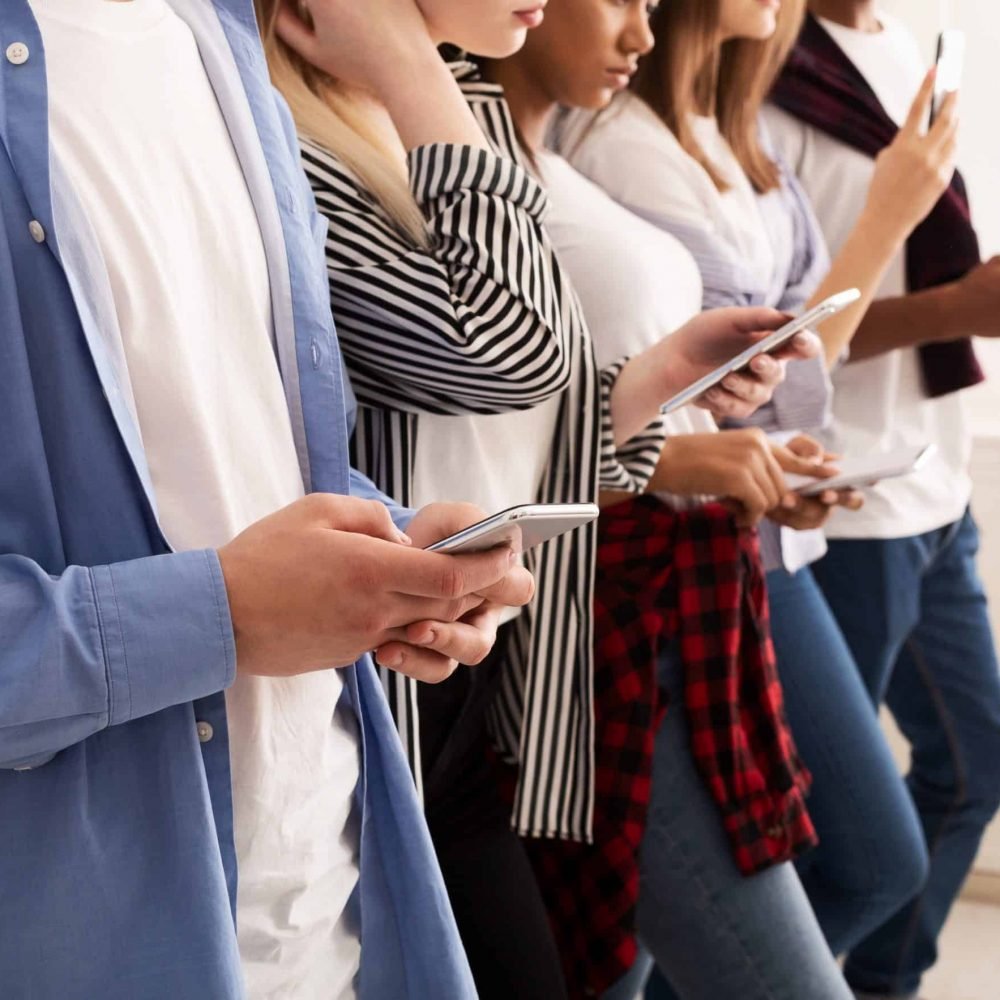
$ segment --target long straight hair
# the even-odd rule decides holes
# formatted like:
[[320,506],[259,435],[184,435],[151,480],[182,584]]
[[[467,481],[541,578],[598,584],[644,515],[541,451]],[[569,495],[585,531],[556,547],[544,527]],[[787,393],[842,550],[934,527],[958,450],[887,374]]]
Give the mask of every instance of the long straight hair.
[[[427,245],[428,237],[425,219],[410,190],[405,173],[395,161],[392,154],[336,80],[310,64],[278,37],[275,26],[281,0],[253,0],[272,81],[289,105],[298,130],[302,136],[329,151],[351,170],[399,228],[419,245]],[[300,1],[298,14],[307,24],[311,24],[308,13]]]
[[652,15],[651,24],[656,44],[651,54],[642,60],[632,83],[632,91],[650,106],[677,138],[682,148],[704,168],[720,191],[728,190],[729,185],[696,139],[691,123],[691,115],[713,116],[746,176],[761,194],[780,186],[780,170],[759,144],[758,117],[764,101],[795,42],[805,15],[805,0],[782,0],[776,34],[766,41],[734,39],[718,45],[721,0],[664,0]]

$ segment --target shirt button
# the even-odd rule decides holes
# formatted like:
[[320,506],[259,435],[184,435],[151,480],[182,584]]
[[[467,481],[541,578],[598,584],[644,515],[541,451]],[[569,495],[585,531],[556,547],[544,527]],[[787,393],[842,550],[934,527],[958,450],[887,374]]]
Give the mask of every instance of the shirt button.
[[197,722],[197,732],[199,740],[202,744],[208,743],[214,737],[214,730],[211,724],[207,722]]
[[23,43],[19,42],[15,42],[8,46],[6,50],[6,57],[9,62],[14,65],[23,65],[28,59],[30,54],[27,46]]
[[28,226],[30,235],[35,242],[40,244],[45,242],[46,238],[46,233],[42,224],[36,220],[32,220]]

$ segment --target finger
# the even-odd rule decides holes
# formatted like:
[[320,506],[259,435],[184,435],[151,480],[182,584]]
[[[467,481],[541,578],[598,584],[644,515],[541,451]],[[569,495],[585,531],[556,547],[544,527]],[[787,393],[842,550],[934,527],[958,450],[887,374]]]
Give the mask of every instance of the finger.
[[465,665],[477,665],[483,661],[492,649],[496,641],[499,611],[491,611],[472,616],[466,620],[446,625],[438,623],[422,623],[410,627],[407,631],[409,644],[435,653]]
[[830,478],[838,474],[839,470],[836,466],[797,455],[787,447],[772,443],[772,453],[781,470],[789,474],[808,476],[812,478]]
[[406,641],[406,636],[403,631],[413,623],[425,621],[435,621],[448,624],[462,619],[479,608],[484,604],[484,599],[475,594],[456,599],[437,599],[398,594],[394,594],[388,598],[390,605],[387,609],[389,629],[385,637]]
[[951,91],[946,96],[927,138],[935,145],[943,144],[946,139],[957,131],[958,125],[958,117],[959,95],[958,91]]
[[506,607],[521,607],[527,605],[533,597],[535,592],[535,580],[531,573],[522,566],[515,565],[507,575],[496,584],[481,591],[477,592],[477,596],[492,603]]
[[777,502],[777,494],[773,495],[767,484],[767,478],[751,473],[742,485],[736,497],[743,506],[747,516],[751,519],[750,523],[757,523]]
[[387,507],[379,501],[320,493],[308,495],[301,503],[306,513],[328,529],[363,535],[405,545],[411,544],[408,536],[396,527]]
[[773,389],[771,385],[750,377],[732,375],[727,377],[719,387],[721,393],[737,406],[744,405],[751,407],[751,411],[756,409],[768,401],[773,393]]
[[759,393],[760,402],[753,402],[741,399],[732,394],[718,388],[711,390],[701,398],[705,401],[699,404],[710,410],[717,420],[732,419],[736,420],[745,419],[753,415],[760,406],[769,400],[770,392],[759,388],[753,392]]
[[813,331],[802,331],[781,347],[771,353],[771,357],[779,360],[808,360],[819,356],[822,349],[822,344],[818,336]]
[[766,490],[769,503],[768,510],[773,509],[784,502],[789,495],[793,497],[793,508],[797,502],[798,497],[788,491],[780,465],[770,452],[762,456],[763,472],[766,477],[762,487]]
[[449,678],[459,666],[458,662],[435,652],[403,643],[393,642],[380,647],[375,654],[376,661],[379,665],[426,683],[437,684]]
[[817,440],[806,435],[800,435],[787,443],[786,448],[791,452],[801,458],[821,464],[826,454],[822,444]]
[[749,334],[753,340],[759,340],[790,322],[793,317],[786,313],[770,307],[729,307],[719,311],[737,332]]
[[859,510],[864,506],[865,498],[862,492],[855,490],[843,490],[838,493],[838,504],[848,510],[853,511]]
[[753,359],[748,367],[754,378],[763,383],[772,387],[778,385],[784,379],[785,368],[781,360],[770,355],[764,354]]
[[438,599],[456,599],[486,591],[505,578],[515,565],[517,557],[509,546],[500,546],[484,552],[452,555],[399,546],[386,548],[382,562],[382,569],[397,594]]
[[294,10],[289,3],[283,2],[275,18],[275,31],[277,35],[283,42],[309,62],[313,62],[317,43],[314,33]]
[[905,122],[900,130],[901,133],[914,136],[919,134],[928,118],[936,79],[936,68],[932,68],[928,72],[911,106]]

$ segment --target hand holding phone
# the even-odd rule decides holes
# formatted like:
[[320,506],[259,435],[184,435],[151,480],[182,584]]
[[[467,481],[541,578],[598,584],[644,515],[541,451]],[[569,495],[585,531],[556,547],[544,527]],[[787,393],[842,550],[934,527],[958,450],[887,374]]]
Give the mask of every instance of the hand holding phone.
[[924,445],[841,461],[839,474],[829,478],[812,478],[790,475],[786,479],[789,489],[805,497],[818,496],[828,490],[864,489],[885,480],[901,477],[919,470],[935,452],[935,445]]
[[798,334],[813,327],[858,301],[861,295],[859,289],[853,288],[834,295],[744,350],[723,365],[698,380],[662,405],[661,413],[668,414],[694,402],[728,376],[744,368],[761,355],[771,353],[785,344]]

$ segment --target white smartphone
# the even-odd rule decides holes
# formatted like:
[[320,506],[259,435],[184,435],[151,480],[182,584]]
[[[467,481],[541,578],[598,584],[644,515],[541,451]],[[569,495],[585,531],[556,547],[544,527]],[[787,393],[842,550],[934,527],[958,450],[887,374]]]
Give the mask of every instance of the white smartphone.
[[948,29],[939,33],[936,60],[936,74],[930,114],[930,125],[933,125],[948,94],[960,89],[963,75],[966,47],[966,34],[960,29]]
[[862,295],[856,287],[835,294],[737,355],[728,362],[700,379],[665,403],[661,408],[661,413],[668,414],[691,403],[720,382],[728,375],[743,368],[758,356],[776,350],[797,334],[819,324],[858,301]]
[[596,519],[599,515],[599,508],[593,503],[577,504],[546,504],[517,506],[496,514],[430,546],[428,550],[453,554],[485,551],[503,545],[510,545],[518,554],[566,532],[576,529]]
[[806,497],[817,496],[827,490],[860,489],[882,481],[901,477],[917,471],[936,451],[934,444],[920,446],[846,460],[840,464],[840,472],[834,477],[822,479],[791,475],[786,476],[786,482],[790,489]]

